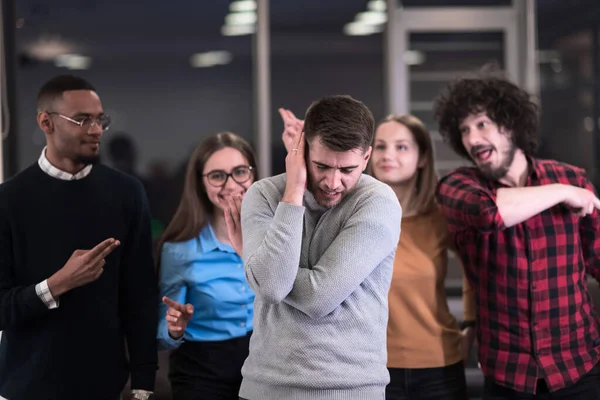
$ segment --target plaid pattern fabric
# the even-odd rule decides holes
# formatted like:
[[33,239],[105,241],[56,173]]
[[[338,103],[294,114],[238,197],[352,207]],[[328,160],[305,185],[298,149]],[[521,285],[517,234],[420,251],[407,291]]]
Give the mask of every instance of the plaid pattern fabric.
[[[597,281],[600,277],[600,215],[596,209],[591,216],[581,218],[563,205],[558,205],[510,228],[505,228],[495,202],[497,190],[503,185],[483,179],[475,168],[459,168],[441,180],[437,189],[437,197],[448,220],[450,230],[455,233],[456,244],[475,293],[478,319],[479,360],[484,374],[498,384],[519,392],[535,393],[537,379],[545,379],[550,391],[556,391],[575,382],[598,362],[600,346],[599,319],[587,290],[586,273],[591,274]],[[554,161],[529,159],[531,168],[526,186],[536,186],[560,183],[593,189],[581,169]]]
[[[71,174],[54,167],[48,160],[45,155],[46,147],[44,147],[38,160],[38,163],[41,169],[47,174],[55,178],[63,180],[75,180],[85,178],[91,171],[92,165],[87,166],[76,174]],[[47,285],[47,280],[44,280],[35,286],[36,292],[39,297],[49,309],[53,309],[59,307],[59,300],[53,297]]]
[[58,308],[59,302],[58,298],[55,300],[51,293],[47,284],[47,280],[45,280],[36,285],[35,289],[38,296],[44,303],[49,309]]
[[85,178],[91,171],[93,165],[88,165],[80,171],[74,175],[67,172],[61,170],[52,165],[48,160],[45,155],[46,147],[44,147],[38,160],[38,164],[43,171],[49,175],[55,178],[63,180],[75,180]]

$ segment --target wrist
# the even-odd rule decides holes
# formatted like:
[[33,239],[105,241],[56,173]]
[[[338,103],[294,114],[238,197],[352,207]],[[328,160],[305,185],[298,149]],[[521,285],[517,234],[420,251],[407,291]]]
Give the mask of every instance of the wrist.
[[[558,194],[558,203],[562,203],[566,201],[570,196],[570,186],[568,185],[557,183],[556,183],[548,185],[555,191],[553,192]],[[554,197],[556,200],[556,195]]]
[[170,330],[168,330],[168,334],[171,339],[176,340],[180,340],[183,336],[183,332],[174,332]]
[[53,275],[49,278],[47,280],[48,289],[53,297],[57,298],[69,290],[67,284],[63,281],[59,275],[60,271],[59,271]]
[[295,189],[286,189],[286,190],[282,199],[282,202],[293,204],[298,206],[302,206],[303,204],[304,189],[300,190],[300,189],[293,188]]

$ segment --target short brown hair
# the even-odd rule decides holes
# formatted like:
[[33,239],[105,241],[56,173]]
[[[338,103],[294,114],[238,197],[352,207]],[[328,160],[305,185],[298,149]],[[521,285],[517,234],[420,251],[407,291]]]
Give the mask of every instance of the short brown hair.
[[324,146],[333,151],[342,152],[360,149],[365,152],[372,143],[375,129],[375,123],[372,113],[362,102],[358,101],[347,95],[335,95],[325,97],[311,104],[306,113],[304,127],[305,137],[309,141],[317,137]]

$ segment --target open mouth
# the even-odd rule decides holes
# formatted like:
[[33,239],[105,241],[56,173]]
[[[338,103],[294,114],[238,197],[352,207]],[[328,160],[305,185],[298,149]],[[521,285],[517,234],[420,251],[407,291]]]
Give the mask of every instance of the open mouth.
[[321,189],[321,190],[324,194],[326,198],[333,199],[337,198],[340,194],[340,192],[336,191],[329,191]]
[[489,160],[493,152],[493,148],[484,148],[486,149],[482,149],[475,151],[473,151],[472,154],[473,158],[478,162],[485,162]]

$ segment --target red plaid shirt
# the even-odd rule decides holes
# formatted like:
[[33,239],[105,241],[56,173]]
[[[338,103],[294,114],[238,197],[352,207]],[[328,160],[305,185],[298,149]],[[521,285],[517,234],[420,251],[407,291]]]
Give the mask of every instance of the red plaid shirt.
[[[537,379],[545,379],[550,390],[555,391],[574,383],[597,363],[600,353],[599,319],[587,290],[586,273],[600,280],[600,216],[597,210],[590,216],[581,218],[562,205],[555,206],[517,225],[506,228],[495,204],[497,191],[503,185],[484,179],[475,168],[460,168],[442,179],[437,190],[437,198],[448,220],[469,279],[475,292],[478,322],[479,359],[484,375],[498,384],[519,392],[535,393]],[[538,186],[556,183],[568,184],[594,190],[581,169],[554,161],[530,159],[530,172],[526,186]]]

